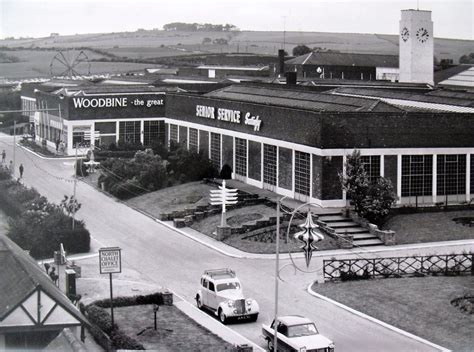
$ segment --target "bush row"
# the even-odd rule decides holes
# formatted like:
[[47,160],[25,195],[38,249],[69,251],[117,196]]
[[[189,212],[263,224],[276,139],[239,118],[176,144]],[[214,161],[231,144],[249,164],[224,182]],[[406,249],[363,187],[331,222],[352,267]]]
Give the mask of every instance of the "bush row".
[[84,308],[85,314],[92,326],[91,330],[90,330],[97,342],[106,350],[110,350],[109,341],[101,333],[101,331],[108,335],[113,349],[120,350],[118,349],[127,350],[145,350],[145,347],[137,341],[127,335],[121,330],[116,325],[112,326],[111,317],[107,310],[98,306],[91,304]]
[[[159,292],[143,296],[143,295],[123,297],[114,297],[113,302],[114,307],[118,307],[140,305],[155,304],[160,305],[164,305],[163,293]],[[99,300],[94,302],[94,305],[104,308],[110,308],[110,299]]]
[[63,243],[65,250],[70,253],[77,253],[88,252],[90,248],[90,235],[82,221],[76,221],[74,231],[72,227],[72,218],[66,214],[62,207],[50,203],[33,188],[28,188],[19,182],[12,180],[8,170],[0,167],[0,209],[11,218],[7,235],[22,248],[30,251],[30,255],[37,259],[41,258],[52,257],[54,251],[59,249],[61,243]]

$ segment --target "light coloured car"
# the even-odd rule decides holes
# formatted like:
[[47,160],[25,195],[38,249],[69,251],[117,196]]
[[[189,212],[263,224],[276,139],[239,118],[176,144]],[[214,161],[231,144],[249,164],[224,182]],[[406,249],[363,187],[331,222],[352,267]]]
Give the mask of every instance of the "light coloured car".
[[[334,342],[319,333],[315,323],[309,319],[298,315],[292,315],[288,316],[283,316],[278,318],[277,333],[277,351],[318,352],[334,352],[335,346]],[[270,325],[262,324],[262,333],[267,343],[269,351],[274,351],[274,332],[275,320]]]
[[246,319],[252,321],[256,321],[259,313],[259,308],[258,304],[254,299],[245,297],[242,290],[242,286],[234,271],[227,268],[221,269],[206,270],[201,277],[199,289],[195,297],[197,305],[199,309],[206,309],[211,311],[218,316],[219,320],[225,324],[231,319],[241,320]]

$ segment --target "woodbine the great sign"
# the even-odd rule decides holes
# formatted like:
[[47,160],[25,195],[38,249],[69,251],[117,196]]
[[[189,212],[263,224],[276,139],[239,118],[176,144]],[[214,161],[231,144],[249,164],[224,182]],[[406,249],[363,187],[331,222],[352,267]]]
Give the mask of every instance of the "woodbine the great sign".
[[[125,107],[129,106],[129,102],[127,97],[118,97],[96,98],[92,98],[78,97],[73,99],[74,108],[78,109],[85,108],[108,108]],[[147,99],[145,100],[136,98],[130,102],[130,106],[140,106],[149,108],[155,106],[164,106],[164,99]]]

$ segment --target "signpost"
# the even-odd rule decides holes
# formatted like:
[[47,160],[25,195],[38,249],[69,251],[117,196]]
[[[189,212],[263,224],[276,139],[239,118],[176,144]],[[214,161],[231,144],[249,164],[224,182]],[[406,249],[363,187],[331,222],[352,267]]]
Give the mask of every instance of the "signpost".
[[237,203],[237,189],[227,189],[226,186],[225,180],[222,181],[222,186],[218,186],[219,190],[210,190],[210,205],[222,205],[221,227],[226,227],[226,205],[235,204]]
[[112,330],[114,327],[113,299],[113,297],[112,273],[121,273],[121,249],[118,247],[105,247],[99,249],[99,254],[100,274],[109,274],[110,284],[110,300],[111,316]]

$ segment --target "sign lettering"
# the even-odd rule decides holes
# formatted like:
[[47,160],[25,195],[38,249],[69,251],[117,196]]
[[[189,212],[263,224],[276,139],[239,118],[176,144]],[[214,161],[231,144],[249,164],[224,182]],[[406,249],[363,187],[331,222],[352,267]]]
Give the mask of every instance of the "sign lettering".
[[[127,107],[129,106],[129,102],[127,97],[117,97],[97,98],[75,97],[74,96],[73,101],[74,108],[78,109],[87,108],[106,108]],[[155,106],[164,106],[164,99],[147,99],[145,100],[137,98],[130,102],[130,105],[139,107],[141,106],[149,108]]]
[[99,249],[99,254],[100,272],[101,274],[108,273],[121,273],[121,249],[117,247],[110,247],[108,248],[103,248]]
[[[241,116],[243,115],[240,110],[236,110],[221,108],[217,108],[210,106],[196,105],[196,116],[211,119],[215,119],[232,123],[237,124],[241,124]],[[258,115],[253,115],[248,111],[244,116],[243,124],[253,126],[255,132],[259,132],[262,122]]]

